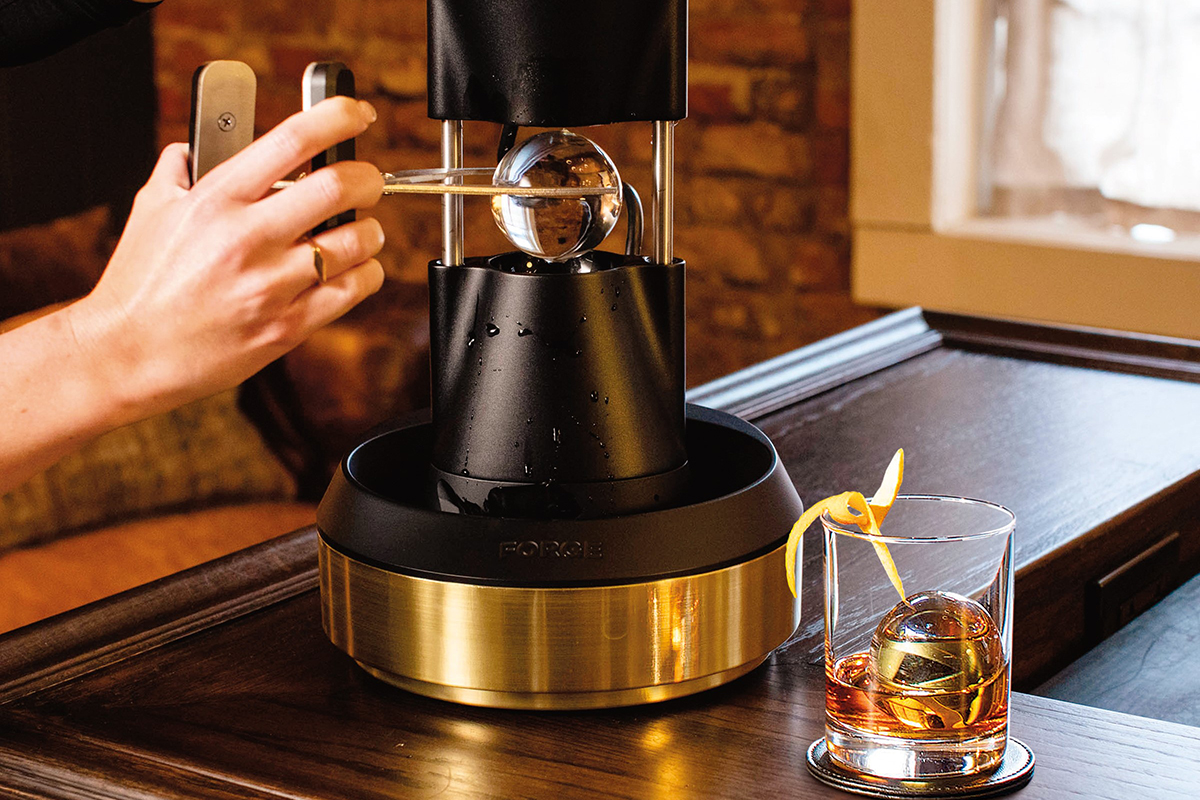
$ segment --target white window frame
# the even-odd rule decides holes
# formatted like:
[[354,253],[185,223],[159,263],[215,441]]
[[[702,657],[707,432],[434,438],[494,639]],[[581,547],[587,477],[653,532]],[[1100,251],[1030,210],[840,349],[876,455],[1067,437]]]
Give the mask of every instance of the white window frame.
[[982,119],[988,0],[854,0],[852,16],[851,216],[852,224],[852,294],[857,303],[896,307],[915,305],[945,311],[1046,321],[1200,339],[1200,245],[1184,240],[1161,244],[1141,243],[1085,228],[978,216],[978,149]]

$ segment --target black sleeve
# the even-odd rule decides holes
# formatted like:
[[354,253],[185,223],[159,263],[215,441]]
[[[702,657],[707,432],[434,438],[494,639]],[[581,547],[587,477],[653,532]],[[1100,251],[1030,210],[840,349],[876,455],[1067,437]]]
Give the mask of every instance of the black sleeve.
[[157,4],[136,2],[132,0],[0,0],[0,67],[14,66],[36,60],[58,51],[103,28],[120,26]]

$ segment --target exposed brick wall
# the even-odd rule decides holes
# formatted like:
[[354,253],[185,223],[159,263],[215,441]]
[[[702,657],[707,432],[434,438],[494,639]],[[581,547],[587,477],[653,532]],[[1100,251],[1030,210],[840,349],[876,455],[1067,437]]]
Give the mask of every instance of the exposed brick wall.
[[[699,383],[865,321],[875,313],[852,305],[848,291],[849,250],[847,188],[849,89],[849,0],[690,0],[690,117],[677,127],[677,254],[688,260],[689,385]],[[361,96],[374,102],[382,119],[359,142],[359,154],[387,171],[437,165],[439,125],[425,116],[425,0],[169,0],[155,12],[162,143],[186,139],[191,72],[203,61],[224,57],[247,61],[259,76],[258,125],[260,133],[299,108],[299,82],[305,65],[312,60],[342,60],[354,70]],[[386,198],[376,210],[389,239],[382,258],[391,281],[424,282],[427,261],[439,253],[439,202],[434,198]],[[580,130],[607,149],[626,178],[648,195],[650,167],[649,124],[630,124]],[[495,228],[486,201],[466,201],[468,255],[512,249]],[[468,124],[468,164],[494,163],[496,125]]]

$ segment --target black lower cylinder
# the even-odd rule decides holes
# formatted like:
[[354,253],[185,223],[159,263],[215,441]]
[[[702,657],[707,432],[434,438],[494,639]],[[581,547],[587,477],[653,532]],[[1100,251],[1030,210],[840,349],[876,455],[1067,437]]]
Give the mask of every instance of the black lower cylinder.
[[469,259],[465,266],[445,267],[439,262],[430,263],[433,430],[431,489],[436,504],[445,509],[506,516],[569,517],[611,516],[675,503],[685,489],[683,261],[665,267],[637,258],[617,267],[584,273],[512,273],[495,268],[491,259]]

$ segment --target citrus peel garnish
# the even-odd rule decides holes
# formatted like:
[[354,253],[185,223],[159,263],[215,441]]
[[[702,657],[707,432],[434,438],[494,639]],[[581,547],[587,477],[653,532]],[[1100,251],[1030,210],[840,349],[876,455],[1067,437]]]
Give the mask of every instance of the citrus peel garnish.
[[[845,492],[816,502],[803,513],[790,532],[785,551],[785,562],[788,584],[793,596],[797,596],[795,564],[803,533],[825,512],[837,523],[848,526],[853,525],[869,536],[881,536],[880,524],[885,519],[896,499],[903,476],[904,458],[903,449],[898,449],[886,470],[880,486],[870,502],[859,492]],[[897,568],[884,542],[874,541],[872,545],[887,575],[903,601],[906,597]]]

